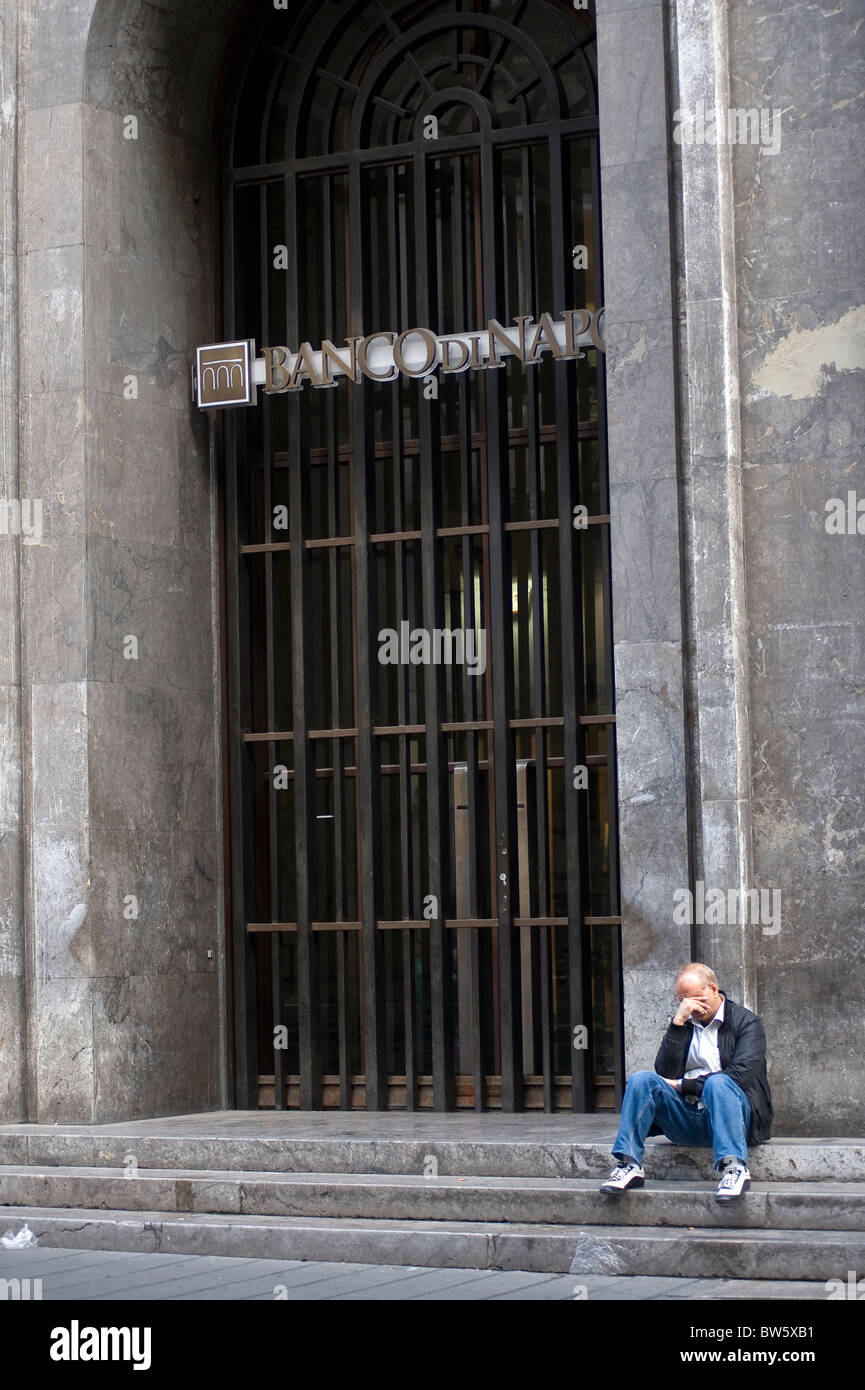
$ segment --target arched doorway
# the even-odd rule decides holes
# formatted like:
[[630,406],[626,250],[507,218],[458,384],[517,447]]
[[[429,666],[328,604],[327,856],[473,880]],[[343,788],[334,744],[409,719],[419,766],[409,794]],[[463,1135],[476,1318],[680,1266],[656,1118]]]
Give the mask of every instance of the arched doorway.
[[538,330],[542,315],[602,306],[593,18],[564,0],[382,0],[276,8],[263,0],[236,64],[224,135],[225,335],[269,345],[354,345],[377,332],[381,346],[418,325],[441,337],[533,319],[519,352],[466,369],[409,379],[386,366],[326,385],[313,371],[226,421],[228,656],[231,691],[231,808],[238,1103],[284,1106],[589,1109],[614,1103],[621,1080],[621,1014],[603,355],[595,345],[567,361]]

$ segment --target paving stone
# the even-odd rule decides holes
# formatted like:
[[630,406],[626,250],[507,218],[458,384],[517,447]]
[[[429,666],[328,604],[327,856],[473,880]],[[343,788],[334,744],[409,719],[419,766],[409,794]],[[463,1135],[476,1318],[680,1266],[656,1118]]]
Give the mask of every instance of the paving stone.
[[[552,1283],[561,1276],[524,1273],[513,1271],[485,1273],[452,1288],[446,1284],[439,1291],[424,1292],[417,1295],[419,1300],[438,1298],[471,1301],[479,1301],[492,1299],[499,1293],[516,1293],[523,1289],[536,1290],[543,1285]],[[572,1289],[571,1281],[568,1286]]]
[[73,1281],[75,1302],[228,1301],[273,1301],[273,1287],[285,1284],[289,1301],[504,1301],[573,1301],[577,1283],[587,1289],[587,1302],[616,1301],[822,1300],[826,1298],[825,1284],[813,1281],[700,1279],[665,1276],[548,1275],[521,1272],[306,1262],[292,1262],[200,1256],[124,1255],[122,1271],[113,1252],[62,1251],[80,1266],[64,1270],[64,1280],[50,1280],[51,1251],[5,1252],[17,1260],[14,1274],[0,1261],[0,1277],[44,1278],[44,1301],[70,1301],[69,1280]]
[[104,1292],[118,1291],[118,1297],[124,1291],[138,1298],[138,1290],[157,1283],[163,1291],[163,1296],[167,1298],[175,1284],[191,1279],[210,1280],[215,1287],[222,1280],[241,1280],[250,1275],[259,1273],[256,1261],[238,1261],[226,1260],[227,1269],[210,1267],[210,1262],[203,1268],[197,1262],[190,1268],[170,1271],[144,1267],[131,1271],[107,1275],[100,1281],[93,1280],[94,1285],[99,1281]]

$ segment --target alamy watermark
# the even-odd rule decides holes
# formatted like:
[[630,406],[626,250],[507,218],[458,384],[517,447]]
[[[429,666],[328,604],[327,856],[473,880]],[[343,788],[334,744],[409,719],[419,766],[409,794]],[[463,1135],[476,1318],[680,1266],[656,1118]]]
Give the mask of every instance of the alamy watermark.
[[0,536],[22,537],[24,544],[41,544],[43,532],[43,504],[41,499],[32,500],[28,499],[0,499]]
[[382,629],[378,634],[379,649],[378,660],[383,665],[411,664],[416,665],[465,665],[470,676],[483,676],[486,671],[486,629],[412,629],[409,621],[402,621],[398,632],[391,628]]
[[865,1279],[857,1280],[857,1272],[853,1270],[848,1270],[846,1283],[840,1278],[829,1279],[824,1285],[829,1301],[838,1300],[865,1301]]
[[825,505],[825,531],[831,535],[865,535],[865,498],[859,498],[855,490],[848,490],[846,500],[836,497],[828,499]]
[[694,892],[687,888],[675,889],[673,919],[677,925],[761,924],[763,936],[776,936],[781,930],[781,889],[707,888],[702,880],[697,880]]
[[781,144],[780,109],[756,108],[707,108],[705,100],[699,99],[693,111],[678,107],[673,114],[674,125],[673,138],[676,144],[687,146],[708,145],[759,145],[769,154],[778,154]]
[[43,1282],[42,1278],[34,1279],[8,1279],[2,1278],[0,1282],[0,1302],[9,1301],[41,1301],[43,1297]]

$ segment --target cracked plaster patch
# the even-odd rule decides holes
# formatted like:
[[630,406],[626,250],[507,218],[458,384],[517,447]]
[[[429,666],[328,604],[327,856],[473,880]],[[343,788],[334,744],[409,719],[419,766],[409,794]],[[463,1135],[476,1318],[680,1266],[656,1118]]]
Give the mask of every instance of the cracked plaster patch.
[[756,389],[748,396],[751,401],[767,396],[789,397],[796,401],[813,398],[820,394],[826,382],[828,368],[832,367],[839,372],[865,369],[865,305],[851,309],[835,323],[808,330],[797,327],[784,337],[767,355],[762,366],[755,374],[753,380]]

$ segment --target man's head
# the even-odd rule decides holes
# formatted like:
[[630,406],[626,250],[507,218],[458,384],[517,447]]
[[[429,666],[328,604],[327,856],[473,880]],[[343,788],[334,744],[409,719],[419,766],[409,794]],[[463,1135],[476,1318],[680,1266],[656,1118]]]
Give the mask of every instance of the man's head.
[[712,1019],[722,1003],[715,973],[710,967],[698,962],[689,962],[681,967],[676,978],[676,994],[680,1002],[686,998],[699,1001],[691,1016],[699,1023],[705,1023]]

